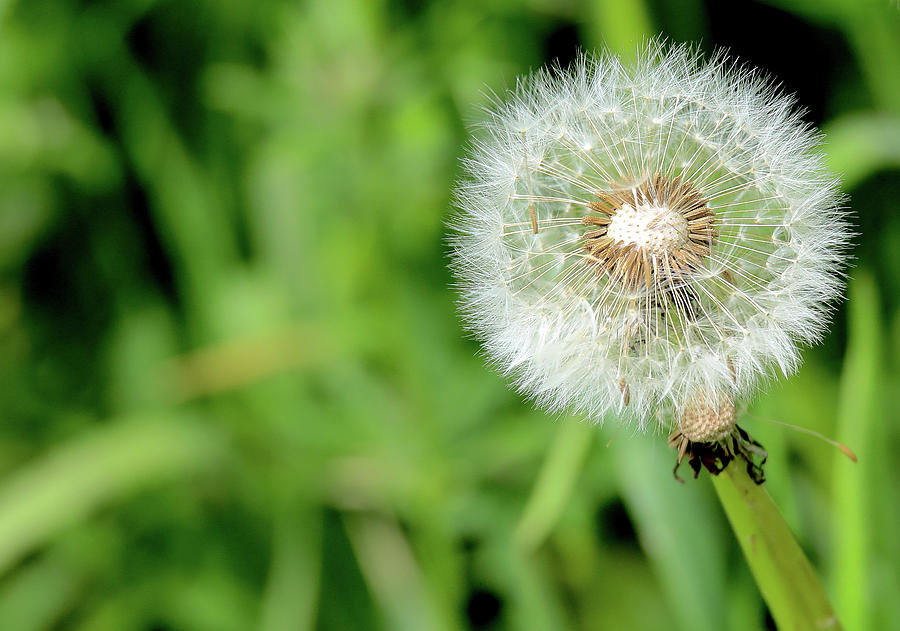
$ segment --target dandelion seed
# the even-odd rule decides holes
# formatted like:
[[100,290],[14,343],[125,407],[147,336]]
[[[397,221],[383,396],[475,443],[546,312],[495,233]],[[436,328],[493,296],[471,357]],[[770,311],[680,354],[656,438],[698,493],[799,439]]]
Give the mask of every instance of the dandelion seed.
[[831,301],[839,295],[849,232],[836,179],[828,174],[816,149],[819,137],[797,116],[793,99],[780,93],[769,80],[719,54],[705,62],[692,48],[652,42],[642,48],[633,64],[625,65],[612,55],[579,58],[570,70],[546,70],[520,81],[515,92],[496,100],[465,164],[466,177],[457,189],[453,266],[462,290],[462,311],[471,328],[483,341],[487,356],[514,380],[516,387],[550,411],[571,410],[598,422],[613,417],[645,429],[669,430],[688,443],[714,443],[734,434],[734,409],[774,373],[791,374],[799,366],[799,344],[817,342],[824,332]]

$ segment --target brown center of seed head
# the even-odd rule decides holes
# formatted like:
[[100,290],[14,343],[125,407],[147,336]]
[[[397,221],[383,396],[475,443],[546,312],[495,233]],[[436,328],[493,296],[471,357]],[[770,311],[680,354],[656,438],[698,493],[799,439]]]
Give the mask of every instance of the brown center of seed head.
[[714,226],[716,218],[702,194],[689,182],[682,181],[680,177],[669,178],[658,173],[637,186],[596,192],[599,201],[590,202],[589,207],[598,214],[583,216],[582,223],[593,228],[584,231],[582,247],[588,260],[630,289],[638,289],[642,285],[649,290],[653,284],[665,288],[700,267],[704,257],[708,255],[718,234]]
[[708,443],[720,440],[728,436],[734,428],[736,415],[734,405],[730,395],[716,395],[698,394],[684,409],[679,419],[679,429],[685,438],[692,442]]

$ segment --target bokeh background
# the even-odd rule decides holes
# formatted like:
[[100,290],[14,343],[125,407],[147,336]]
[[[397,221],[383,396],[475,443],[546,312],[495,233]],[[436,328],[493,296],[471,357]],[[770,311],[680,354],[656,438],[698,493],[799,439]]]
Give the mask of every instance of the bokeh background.
[[[774,629],[705,476],[680,486],[672,478],[673,457],[662,438],[617,433],[614,419],[601,429],[532,409],[486,366],[456,317],[444,229],[469,124],[479,119],[489,91],[503,92],[524,72],[605,45],[629,55],[641,37],[658,33],[711,50],[720,46],[775,75],[825,133],[831,167],[843,175],[859,231],[848,296],[824,345],[810,350],[798,376],[771,386],[742,422],[770,451],[767,486],[816,565],[848,630],[900,629],[900,431],[896,419],[900,389],[900,7],[892,0],[709,1],[271,0],[10,0],[0,3],[0,628],[11,631],[479,630]],[[849,444],[860,457],[856,466],[825,442],[759,420],[772,418],[822,432]]]

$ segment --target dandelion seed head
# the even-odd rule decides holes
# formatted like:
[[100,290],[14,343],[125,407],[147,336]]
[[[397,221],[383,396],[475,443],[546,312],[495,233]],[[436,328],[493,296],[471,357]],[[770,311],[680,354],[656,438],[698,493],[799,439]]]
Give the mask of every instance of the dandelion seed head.
[[720,54],[705,62],[693,48],[653,42],[644,46],[629,66],[610,55],[582,56],[567,70],[544,70],[520,81],[509,95],[495,98],[464,165],[465,176],[456,191],[452,265],[462,290],[462,310],[467,323],[484,344],[486,355],[525,393],[550,411],[573,410],[598,422],[608,416],[632,421],[642,428],[676,428],[691,420],[729,417],[726,408],[749,398],[768,377],[797,370],[800,344],[817,342],[824,332],[831,303],[841,292],[846,247],[851,233],[844,217],[838,181],[824,169],[817,136],[797,115],[792,98],[777,91],[769,80]]

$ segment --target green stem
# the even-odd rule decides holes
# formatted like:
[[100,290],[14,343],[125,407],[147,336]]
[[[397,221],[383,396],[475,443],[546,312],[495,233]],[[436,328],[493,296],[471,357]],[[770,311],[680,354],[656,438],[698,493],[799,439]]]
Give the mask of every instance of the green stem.
[[833,611],[823,587],[798,543],[766,490],[752,481],[738,462],[734,463],[713,479],[714,486],[758,586],[780,631],[797,631],[830,629],[836,630],[843,629]]

